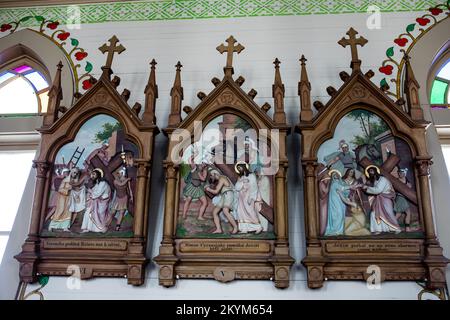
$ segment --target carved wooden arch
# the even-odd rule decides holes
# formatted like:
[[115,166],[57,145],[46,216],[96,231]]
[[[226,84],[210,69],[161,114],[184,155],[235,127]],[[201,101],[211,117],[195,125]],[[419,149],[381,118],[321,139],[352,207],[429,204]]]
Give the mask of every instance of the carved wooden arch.
[[[232,36],[226,40],[229,46],[220,45],[217,50],[228,53],[227,64],[224,69],[225,77],[221,80],[215,78],[211,79],[215,87],[208,95],[201,92],[197,96],[202,100],[195,109],[183,107],[188,114],[184,120],[181,119],[181,103],[183,96],[183,89],[181,85],[181,63],[176,64],[177,68],[174,85],[171,90],[172,102],[168,127],[163,130],[169,138],[168,155],[164,163],[166,172],[166,183],[163,237],[159,254],[154,260],[160,266],[159,277],[160,284],[167,287],[173,286],[177,278],[213,278],[222,282],[228,282],[237,279],[274,279],[276,287],[283,288],[289,286],[289,273],[293,260],[289,254],[287,215],[286,173],[288,164],[285,144],[290,128],[286,123],[283,104],[284,90],[279,71],[279,60],[275,61],[275,81],[273,88],[275,103],[275,110],[273,119],[266,114],[270,107],[267,103],[261,108],[253,100],[256,94],[255,89],[246,94],[240,87],[245,80],[241,77],[233,80],[232,53],[244,50],[241,45],[234,46],[236,40]],[[280,167],[277,173],[271,176],[273,187],[272,191],[274,219],[273,224],[275,238],[250,238],[222,236],[218,238],[208,237],[183,237],[177,235],[177,225],[180,220],[179,214],[182,179],[180,171],[180,165],[171,159],[171,154],[178,142],[173,134],[178,128],[189,131],[190,143],[194,142],[194,121],[203,121],[202,129],[214,119],[223,114],[233,114],[245,120],[255,129],[278,129],[280,137],[279,146]],[[213,167],[215,162],[205,165]],[[241,249],[249,245],[252,249]],[[201,248],[211,248],[206,251]]]
[[[225,112],[223,108],[227,108],[230,110],[245,116],[245,111],[249,111],[257,117],[254,119],[250,119],[249,123],[253,123],[255,128],[255,129],[268,128],[276,128],[279,124],[274,123],[272,119],[265,113],[261,109],[233,80],[232,78],[224,78],[219,86],[212,91],[181,123],[179,127],[187,129],[192,125],[193,121],[204,120],[207,122],[211,121],[215,116]],[[223,94],[229,92],[232,94],[235,101],[239,103],[239,105],[224,101],[224,102],[219,101]],[[248,114],[246,117],[249,118]]]
[[[58,151],[65,145],[73,141],[81,128],[86,122],[97,115],[103,114],[108,115],[114,118],[123,125],[124,132],[127,136],[127,138],[137,146],[139,150],[139,155],[144,157],[148,150],[145,150],[144,145],[144,139],[142,139],[141,133],[135,119],[136,115],[129,110],[125,109],[127,117],[119,112],[110,109],[103,104],[98,106],[94,105],[87,110],[83,110],[81,114],[73,113],[69,116],[67,111],[68,117],[61,120],[55,124],[62,123],[63,121],[70,122],[76,119],[76,123],[65,131],[63,127],[57,126],[52,127],[45,131],[48,136],[46,143],[51,144],[55,147],[49,149],[47,154],[40,154],[38,159],[53,161]],[[67,115],[64,113],[63,117]]]
[[[448,260],[443,256],[441,248],[435,234],[429,182],[429,168],[432,163],[431,158],[427,151],[425,133],[429,123],[424,120],[422,109],[414,98],[419,87],[407,58],[404,88],[406,99],[394,102],[370,81],[374,73],[370,70],[363,74],[360,68],[361,62],[358,57],[357,44],[362,46],[368,41],[362,37],[356,38],[357,32],[351,27],[347,34],[349,38],[343,38],[338,43],[345,47],[349,44],[352,48],[351,76],[344,71],[339,74],[344,83],[338,90],[328,86],[327,91],[332,98],[325,105],[317,101],[313,103],[318,113],[313,113],[310,101],[310,86],[306,71],[305,63],[306,59],[302,57],[302,66],[299,94],[301,98],[301,108],[300,122],[296,129],[302,134],[301,156],[304,179],[304,202],[307,248],[302,264],[307,268],[308,284],[309,288],[321,288],[324,280],[366,280],[375,272],[368,267],[375,264],[379,269],[378,280],[407,280],[426,281],[428,288],[434,289],[446,287],[445,270]],[[353,210],[349,215],[344,209],[343,223],[344,231],[326,233],[321,222],[326,211],[326,220],[331,213],[323,201],[328,200],[329,192],[319,188],[319,180],[332,168],[323,163],[319,164],[317,155],[322,144],[332,138],[341,119],[350,112],[357,109],[362,109],[373,113],[387,123],[394,138],[400,139],[408,145],[412,157],[410,165],[415,181],[415,190],[404,189],[392,175],[392,154],[388,154],[380,169],[382,175],[392,182],[390,192],[417,197],[416,201],[421,233],[396,236],[395,232],[404,232],[398,227],[377,234],[370,221],[377,209],[373,205],[374,197],[369,199],[367,208],[363,212],[366,217],[365,227],[368,233],[356,235],[346,231],[347,216],[353,217]],[[371,164],[368,158],[363,158],[358,164],[365,168]],[[360,197],[362,207],[364,200]]]
[[[257,129],[266,128],[268,127],[261,127],[261,122],[257,120],[256,121],[253,119],[247,114],[240,109],[231,105],[225,104],[221,106],[220,105],[220,109],[218,109],[208,114],[203,118],[195,119],[195,121],[203,121],[205,127],[213,120],[218,117],[224,114],[230,113],[235,114],[247,121],[252,127],[253,129]],[[192,130],[192,123],[191,123],[184,129],[191,130]]]
[[[409,132],[395,126],[395,122],[388,113],[389,109],[385,110],[381,110],[379,106],[371,104],[370,105],[366,102],[356,102],[351,104],[350,104],[340,111],[335,113],[331,116],[331,120],[322,120],[330,124],[327,131],[315,133],[316,139],[310,144],[310,155],[315,155],[322,144],[332,138],[337,126],[339,125],[340,120],[353,110],[362,109],[373,113],[385,121],[395,137],[403,139],[408,145],[414,157],[420,155],[417,147],[420,143],[415,136],[409,134]],[[409,127],[410,123],[408,123],[408,129],[419,129],[423,127]],[[402,120],[393,113],[390,114],[400,121]],[[314,159],[314,156],[310,157]],[[422,155],[426,156],[427,154]]]
[[[218,117],[222,115],[231,113],[236,115],[240,117],[249,123],[254,130],[265,129],[269,130],[272,128],[263,126],[259,121],[257,122],[239,109],[234,107],[230,105],[230,106],[226,105],[226,106],[221,107],[221,109],[207,115],[206,119],[200,119],[203,123],[203,129],[213,120]],[[193,124],[190,124],[186,129],[191,132],[191,138],[193,142],[196,142],[193,130]],[[268,143],[272,143],[272,138],[269,133],[264,135],[261,131],[259,135],[264,137]],[[278,148],[277,149],[279,152],[279,146],[276,144],[271,146]]]
[[[127,103],[130,93],[126,88],[121,94],[116,90],[120,83],[120,78],[116,76],[111,80],[112,54],[125,50],[122,45],[117,46],[118,39],[114,36],[110,40],[111,46],[104,45],[99,49],[103,52],[108,52],[108,59],[99,80],[92,79],[94,86],[83,95],[79,95],[73,106],[69,108],[59,105],[62,99],[61,74],[63,66],[59,62],[55,80],[49,92],[49,110],[44,116],[42,127],[38,129],[42,137],[38,159],[34,161],[37,175],[29,235],[16,259],[20,262],[20,279],[25,282],[35,282],[37,274],[66,276],[75,271],[67,267],[73,265],[78,266],[81,279],[96,277],[126,277],[129,284],[140,285],[144,283],[146,256],[148,210],[150,194],[149,184],[154,138],[159,131],[156,126],[154,114],[157,91],[155,79],[155,68],[156,62],[152,61],[151,71],[146,91],[145,107],[141,114],[142,105],[136,103],[132,108]],[[97,229],[82,226],[79,218],[79,225],[73,229],[78,217],[84,222],[90,205],[90,194],[95,186],[100,186],[101,181],[87,181],[80,178],[86,199],[84,209],[69,209],[69,226],[55,227],[58,231],[52,233],[48,222],[56,205],[50,206],[50,191],[60,202],[60,189],[54,186],[54,168],[71,169],[74,163],[56,163],[56,157],[62,147],[75,140],[80,128],[88,121],[98,115],[106,115],[112,117],[121,124],[123,135],[119,139],[133,143],[139,154],[130,153],[117,145],[106,161],[95,153],[85,166],[78,167],[84,176],[88,177],[94,168],[103,168],[103,174],[110,191],[102,192],[103,206],[107,208],[97,215],[103,214],[104,224],[101,230],[93,219]],[[120,191],[113,174],[124,167],[131,180],[125,181],[127,191]],[[130,215],[127,232],[120,232],[120,224],[123,220],[115,220],[117,213],[124,215],[126,210]],[[81,202],[82,196],[77,195],[65,201]],[[61,194],[69,198],[72,186]],[[122,197],[126,194],[121,206],[115,199]],[[72,184],[72,178],[65,183]],[[116,221],[114,228],[111,221]],[[62,179],[69,178],[62,175]]]
[[[426,148],[421,139],[417,138],[417,135],[412,133],[413,131],[424,132],[430,123],[425,121],[417,122],[413,121],[403,110],[385,95],[381,95],[379,89],[362,74],[356,72],[350,79],[346,81],[321,111],[315,117],[311,124],[304,125],[305,130],[313,130],[314,134],[311,135],[314,139],[305,144],[305,154],[309,150],[309,156],[313,158],[312,153],[315,153],[320,146],[326,139],[331,138],[338,123],[341,118],[351,111],[358,108],[373,112],[385,120],[395,135],[403,138],[418,155],[427,156]],[[348,99],[353,89],[358,86],[363,88],[366,92],[367,97]],[[310,129],[310,127],[317,127],[320,122],[329,124],[323,130],[319,129]]]

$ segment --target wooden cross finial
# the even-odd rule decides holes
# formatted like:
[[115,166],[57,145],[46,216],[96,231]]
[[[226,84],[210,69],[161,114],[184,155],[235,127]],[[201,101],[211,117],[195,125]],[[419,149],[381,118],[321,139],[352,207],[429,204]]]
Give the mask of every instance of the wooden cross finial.
[[180,71],[183,66],[179,60],[175,66],[176,67],[176,71]]
[[347,40],[344,36],[339,42],[338,40],[338,44],[339,44],[345,48],[346,46],[350,45],[351,49],[352,60],[350,65],[353,71],[353,72],[358,71],[360,70],[361,60],[358,59],[357,45],[360,45],[362,47],[369,41],[364,38],[362,36],[358,38],[355,36],[359,33],[351,27],[346,33],[349,37]]
[[306,62],[307,60],[303,54],[302,54],[301,58],[298,60],[300,61],[302,66],[306,65]]
[[281,61],[277,58],[276,57],[273,63],[275,66],[275,85],[282,86],[283,86],[279,69],[280,67]]
[[231,76],[234,73],[232,65],[233,55],[234,51],[238,54],[243,50],[246,48],[240,44],[234,45],[237,41],[232,35],[225,41],[229,44],[226,47],[223,43],[216,48],[222,55],[225,52],[227,52],[227,60],[226,65],[224,69],[226,77],[227,75]]
[[110,43],[109,47],[106,43],[102,45],[99,49],[103,54],[107,52],[107,58],[105,66],[103,67],[104,71],[106,70],[110,70],[111,68],[112,63],[114,54],[116,52],[119,54],[126,50],[125,49],[125,48],[122,44],[118,45],[117,44],[120,40],[114,35],[108,40]]
[[275,68],[279,68],[280,63],[281,63],[279,59],[277,58],[276,57],[273,63],[275,66]]

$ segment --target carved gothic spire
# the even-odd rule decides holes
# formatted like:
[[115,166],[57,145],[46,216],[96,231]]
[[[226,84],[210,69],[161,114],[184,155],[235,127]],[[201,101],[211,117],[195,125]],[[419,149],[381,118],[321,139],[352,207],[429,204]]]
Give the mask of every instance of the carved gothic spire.
[[301,65],[301,74],[300,81],[298,84],[298,94],[300,97],[301,112],[300,113],[300,121],[311,121],[313,117],[313,112],[311,106],[311,85],[308,78],[306,67],[306,62],[307,60],[303,54],[300,59]]
[[275,123],[280,124],[286,124],[286,115],[284,110],[284,106],[285,88],[282,82],[280,73],[279,66],[281,62],[276,58],[274,62],[275,68],[275,76],[274,83],[272,87],[272,96],[274,99],[274,106],[275,106],[273,118]]
[[51,87],[48,94],[49,98],[48,103],[47,112],[44,116],[43,123],[44,126],[51,126],[58,118],[61,100],[62,100],[63,96],[61,84],[61,72],[63,65],[61,61],[57,64],[57,70]]
[[404,85],[403,91],[406,97],[408,112],[413,120],[424,120],[423,111],[420,105],[419,97],[418,93],[420,86],[415,77],[412,68],[410,64],[410,58],[405,52],[404,58],[405,62],[405,66]]
[[150,61],[151,69],[149,79],[146,87],[144,92],[145,94],[145,103],[143,117],[142,119],[144,123],[149,124],[155,124],[156,122],[155,112],[156,100],[158,97],[158,87],[156,83],[156,73],[155,71],[157,62],[153,58],[151,62]]
[[174,83],[170,94],[172,98],[171,101],[171,112],[169,116],[169,120],[168,123],[169,127],[178,125],[181,121],[181,109],[183,97],[183,88],[181,85],[181,69],[182,65],[179,61],[176,65],[176,74]]

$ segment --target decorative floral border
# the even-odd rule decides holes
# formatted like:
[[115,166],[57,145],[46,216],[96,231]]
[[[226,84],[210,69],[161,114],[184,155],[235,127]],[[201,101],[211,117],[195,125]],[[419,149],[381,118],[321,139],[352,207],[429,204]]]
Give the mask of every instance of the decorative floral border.
[[[375,5],[383,12],[423,11],[436,4],[436,0],[334,0],[163,0],[159,1],[128,1],[77,5],[76,8],[79,12],[80,23],[93,23],[127,21],[141,21],[222,18],[268,16],[285,16],[319,14],[366,13],[369,7]],[[74,15],[73,6],[60,5],[58,6],[19,8],[10,8],[0,9],[0,21],[9,21],[14,20],[18,17],[42,15],[57,21],[73,21]]]
[[[408,54],[419,40],[424,35],[434,27],[446,19],[450,17],[450,0],[449,0],[444,4],[439,4],[428,9],[429,12],[417,18],[414,23],[412,23],[406,26],[406,32],[401,34],[395,39],[392,41],[396,44],[386,50],[386,55],[387,59],[383,60],[381,67],[377,70],[388,77],[384,77],[380,82],[380,87],[389,95],[397,99],[401,98],[402,94],[401,85],[401,79],[403,68],[405,63],[404,54]],[[395,84],[395,90],[391,91],[387,80]],[[398,69],[395,74],[394,69]]]
[[[26,16],[15,22],[4,23],[0,27],[0,33],[5,33],[9,31],[9,35],[18,30],[20,26],[30,21],[40,22],[37,30],[29,28],[28,29],[41,35],[50,40],[62,50],[70,64],[75,81],[75,95],[79,94],[79,87],[81,81],[81,89],[86,90],[92,86],[91,75],[90,73],[93,69],[93,64],[84,59],[89,55],[83,48],[79,47],[79,40],[75,38],[70,38],[70,32],[60,28],[58,29],[60,22],[53,20],[49,20],[41,16]],[[78,72],[81,67],[81,61],[85,60],[84,73],[80,75]],[[67,41],[70,40],[70,47]]]

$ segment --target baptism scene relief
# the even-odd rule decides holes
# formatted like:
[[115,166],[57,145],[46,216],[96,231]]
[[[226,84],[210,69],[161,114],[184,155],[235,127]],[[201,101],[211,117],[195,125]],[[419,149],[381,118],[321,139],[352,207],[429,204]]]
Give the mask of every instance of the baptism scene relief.
[[333,138],[323,143],[318,150],[318,158],[319,162],[318,177],[320,228],[320,235],[325,237],[334,236],[371,236],[388,237],[392,236],[405,237],[420,237],[422,233],[417,202],[417,196],[411,150],[406,142],[394,136],[386,122],[372,112],[361,109],[357,109],[350,112],[342,118],[336,128]]
[[271,149],[267,143],[256,136],[256,132],[247,121],[234,114],[224,114],[210,121],[203,129],[200,139],[188,147],[183,153],[180,168],[180,178],[177,234],[177,238],[236,238],[269,239],[274,238],[273,227],[274,220],[273,203],[273,172],[268,168],[271,158]]
[[84,123],[78,132],[73,142],[66,144],[58,151],[54,163],[47,214],[42,234],[44,236],[110,236],[125,237],[133,235],[133,214],[136,177],[136,169],[133,163],[133,159],[138,156],[138,148],[127,139],[120,123],[114,118],[108,115],[101,114],[95,116]]

